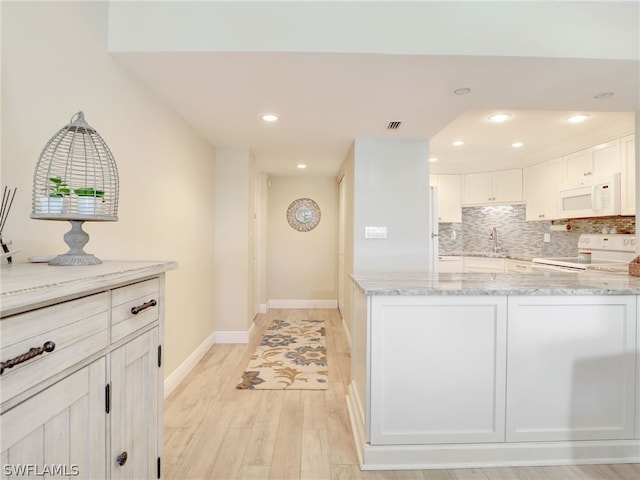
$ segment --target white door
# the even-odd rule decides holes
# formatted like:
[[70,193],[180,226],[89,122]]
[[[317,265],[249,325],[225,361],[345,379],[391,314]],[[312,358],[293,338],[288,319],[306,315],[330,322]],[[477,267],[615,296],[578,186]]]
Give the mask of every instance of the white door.
[[158,328],[156,327],[111,353],[111,448],[109,462],[112,479],[144,479],[157,478],[157,460],[159,455],[158,434],[158,415],[161,399],[157,396],[159,379],[158,354]]
[[[3,474],[10,478],[60,478],[64,477],[102,480],[107,477],[105,452],[106,436],[105,392],[106,380],[106,362],[103,357],[62,380],[0,416],[0,426],[2,451],[0,458],[3,468]],[[27,472],[14,470],[27,467],[33,468]]]

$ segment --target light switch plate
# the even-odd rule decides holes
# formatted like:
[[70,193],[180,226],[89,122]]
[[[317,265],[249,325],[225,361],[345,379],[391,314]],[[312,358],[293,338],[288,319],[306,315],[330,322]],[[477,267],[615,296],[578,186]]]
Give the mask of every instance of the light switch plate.
[[549,233],[545,233],[543,238],[543,242],[548,243],[550,242],[550,235]]
[[387,227],[371,227],[367,226],[365,229],[365,238],[370,239],[387,239]]

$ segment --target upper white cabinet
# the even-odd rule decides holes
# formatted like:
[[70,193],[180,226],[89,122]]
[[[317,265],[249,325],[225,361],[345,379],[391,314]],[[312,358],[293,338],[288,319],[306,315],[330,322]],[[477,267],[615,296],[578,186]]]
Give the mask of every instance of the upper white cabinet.
[[610,142],[601,144],[567,155],[563,159],[563,182],[578,182],[582,180],[586,177],[607,175],[621,171],[621,143],[619,138]]
[[526,211],[525,218],[527,221],[536,220],[550,220],[558,218],[558,188],[562,181],[562,159],[558,158],[547,162],[529,167],[523,169],[524,197],[526,204]]
[[451,223],[459,223],[462,221],[461,214],[462,190],[462,175],[430,175],[430,186],[437,187],[437,198],[438,222]]
[[464,175],[464,185],[463,204],[467,205],[480,204],[495,204],[509,202],[522,202],[522,169],[512,169],[500,171],[469,174]]
[[621,215],[635,215],[636,211],[635,198],[636,187],[635,182],[635,135],[629,135],[621,139],[621,169],[622,173],[621,188]]

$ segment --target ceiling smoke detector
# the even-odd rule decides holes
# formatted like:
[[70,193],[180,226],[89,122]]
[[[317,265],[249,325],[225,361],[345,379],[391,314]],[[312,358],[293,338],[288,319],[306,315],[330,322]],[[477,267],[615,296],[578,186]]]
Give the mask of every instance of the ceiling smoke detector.
[[389,130],[395,130],[399,129],[402,124],[402,121],[389,121],[386,126],[386,129]]

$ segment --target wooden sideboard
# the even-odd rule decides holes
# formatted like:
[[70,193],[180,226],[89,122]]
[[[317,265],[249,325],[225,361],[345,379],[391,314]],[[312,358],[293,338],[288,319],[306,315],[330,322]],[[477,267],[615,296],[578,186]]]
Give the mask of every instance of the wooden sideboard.
[[162,358],[165,272],[178,267],[174,262],[113,261],[94,266],[54,267],[42,264],[3,265],[1,270],[0,313],[0,360],[3,364],[0,379],[0,460],[4,476],[74,476],[87,479],[120,478],[161,478],[163,377]]

